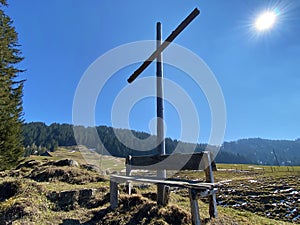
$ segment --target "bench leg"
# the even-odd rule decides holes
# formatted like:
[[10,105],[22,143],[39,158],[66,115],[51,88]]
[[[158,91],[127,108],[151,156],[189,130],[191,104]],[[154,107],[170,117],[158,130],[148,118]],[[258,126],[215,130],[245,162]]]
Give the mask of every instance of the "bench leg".
[[[210,183],[214,183],[214,180],[212,168],[211,154],[208,152],[207,151],[205,155],[204,153],[204,162],[206,163],[205,167],[207,167],[204,169],[206,178],[206,182]],[[216,218],[217,216],[217,209],[216,196],[215,191],[213,194],[209,196],[209,213],[211,218]]]
[[217,218],[218,214],[217,209],[216,194],[214,193],[210,196],[209,197],[209,213],[211,218]]
[[169,186],[168,186],[161,184],[157,184],[157,204],[161,206],[166,206],[168,204],[169,196]]
[[118,183],[114,181],[110,180],[110,205],[111,209],[115,210],[118,206]]
[[[130,195],[131,195],[132,191],[132,183],[129,181],[127,181],[126,184],[126,193]],[[126,163],[126,176],[130,176],[131,174],[131,166]],[[128,156],[127,160],[130,162],[131,160],[131,156]]]
[[195,190],[191,189],[189,189],[190,206],[191,207],[192,223],[194,225],[201,225],[200,215],[199,210],[197,198],[197,194]]
[[127,181],[126,184],[126,193],[130,195],[131,195],[132,191],[132,183],[129,181]]

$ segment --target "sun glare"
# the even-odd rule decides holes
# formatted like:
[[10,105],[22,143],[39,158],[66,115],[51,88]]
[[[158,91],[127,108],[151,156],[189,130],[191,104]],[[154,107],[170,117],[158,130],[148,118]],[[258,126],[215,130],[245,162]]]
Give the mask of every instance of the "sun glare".
[[267,11],[258,16],[255,22],[255,27],[258,31],[262,31],[270,29],[273,27],[276,21],[276,17],[277,17],[276,13],[273,11]]
[[261,41],[267,40],[269,42],[271,37],[274,40],[282,35],[285,30],[289,27],[285,25],[288,25],[289,21],[294,20],[292,17],[298,8],[298,4],[294,1],[287,1],[274,0],[270,1],[264,1],[267,3],[263,3],[255,7],[249,8],[248,14],[242,22],[242,29],[245,29],[245,33],[250,40]]

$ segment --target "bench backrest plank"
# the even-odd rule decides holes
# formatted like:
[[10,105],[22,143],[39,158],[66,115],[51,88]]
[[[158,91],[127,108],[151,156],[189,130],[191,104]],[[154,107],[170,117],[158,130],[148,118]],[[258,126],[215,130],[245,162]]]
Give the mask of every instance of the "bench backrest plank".
[[[175,154],[159,155],[137,156],[128,156],[126,159],[126,167],[130,167],[130,170],[135,169],[160,170],[164,170],[162,169],[169,170],[205,170],[209,166],[208,163],[207,154],[211,154],[208,152],[199,152],[201,153],[185,154]],[[212,170],[216,171],[216,166],[214,162],[211,163]]]

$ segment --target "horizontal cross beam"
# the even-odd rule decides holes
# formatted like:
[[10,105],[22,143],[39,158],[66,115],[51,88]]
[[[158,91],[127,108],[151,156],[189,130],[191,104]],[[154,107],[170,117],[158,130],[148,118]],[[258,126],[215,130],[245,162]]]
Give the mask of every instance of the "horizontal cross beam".
[[164,49],[168,47],[168,46],[184,29],[190,24],[193,19],[197,17],[200,13],[200,12],[196,7],[181,23],[167,38],[160,46],[160,47],[155,50],[150,56],[147,60],[145,60],[141,66],[129,77],[127,81],[130,83],[134,81],[147,67],[151,64]]

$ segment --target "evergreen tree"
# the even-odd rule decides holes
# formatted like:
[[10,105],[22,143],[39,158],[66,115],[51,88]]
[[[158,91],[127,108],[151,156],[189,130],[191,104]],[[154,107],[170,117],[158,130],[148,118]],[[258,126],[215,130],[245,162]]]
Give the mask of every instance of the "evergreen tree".
[[23,111],[22,104],[23,86],[24,80],[17,80],[19,73],[24,72],[16,67],[23,59],[19,49],[17,33],[12,25],[12,20],[3,12],[3,7],[7,5],[5,0],[0,0],[0,170],[11,168],[17,164],[21,156],[24,156],[24,149],[22,145],[22,122],[23,124],[22,115]]

